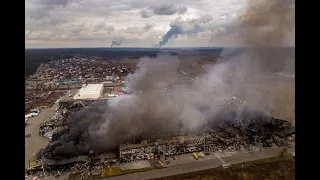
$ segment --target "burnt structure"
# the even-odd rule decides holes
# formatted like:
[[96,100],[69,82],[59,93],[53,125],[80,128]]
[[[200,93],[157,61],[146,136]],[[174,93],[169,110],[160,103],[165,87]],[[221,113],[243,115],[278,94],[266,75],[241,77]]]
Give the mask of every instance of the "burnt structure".
[[[271,117],[261,112],[250,109],[242,109],[240,113],[230,109],[225,109],[213,117],[212,120],[196,131],[191,131],[183,130],[179,124],[174,124],[168,129],[152,129],[140,133],[134,137],[128,138],[127,145],[120,145],[123,143],[116,144],[117,148],[103,149],[93,149],[97,153],[101,153],[109,151],[119,152],[119,159],[126,162],[134,160],[145,159],[150,159],[154,158],[156,154],[170,155],[205,150],[237,150],[242,148],[249,149],[254,146],[259,147],[267,147],[287,145],[289,140],[294,140],[294,129],[289,122]],[[64,134],[69,134],[68,124],[65,128],[56,131],[53,136],[53,141],[58,140],[50,144],[40,152],[40,155],[50,159],[59,159],[70,158],[81,155],[88,155],[90,148],[87,152],[82,149],[78,152],[73,151],[68,154],[66,153],[63,155],[55,153],[56,147],[61,145],[60,139],[64,138]],[[77,141],[72,141],[70,145],[74,146]],[[153,144],[158,143],[157,147]]]
[[155,144],[147,141],[139,144],[126,144],[120,145],[119,152],[120,160],[123,162],[129,162],[137,160],[152,159],[158,154],[168,156],[201,151],[225,151],[245,149],[249,150],[256,147],[261,148],[282,146],[286,146],[294,141],[295,133],[294,128],[286,121],[272,118],[270,121],[260,122],[259,123],[255,122],[249,123],[245,128],[229,121],[221,121],[217,128],[208,132],[199,135],[183,136],[179,136],[166,139],[158,139]]

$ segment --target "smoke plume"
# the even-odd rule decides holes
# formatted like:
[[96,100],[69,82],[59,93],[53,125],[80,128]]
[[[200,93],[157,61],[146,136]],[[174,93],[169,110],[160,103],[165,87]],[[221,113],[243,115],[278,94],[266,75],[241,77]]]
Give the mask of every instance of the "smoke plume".
[[[154,136],[195,132],[201,131],[207,124],[215,122],[218,116],[231,117],[222,113],[226,105],[220,98],[236,95],[246,101],[245,105],[236,106],[236,116],[235,121],[242,123],[243,111],[244,106],[254,107],[268,114],[268,108],[274,106],[272,97],[278,94],[271,91],[265,92],[264,84],[270,81],[269,77],[275,72],[294,68],[294,57],[290,56],[290,49],[286,48],[283,40],[290,31],[294,23],[291,14],[293,10],[289,4],[280,0],[256,0],[250,2],[237,30],[241,35],[237,42],[247,47],[238,51],[231,49],[224,51],[220,60],[212,68],[209,72],[200,76],[196,80],[186,83],[179,83],[179,67],[180,59],[169,55],[160,54],[155,58],[142,58],[137,65],[137,71],[126,78],[128,94],[117,97],[107,104],[97,102],[72,115],[68,124],[70,131],[47,147],[53,156],[68,155],[79,155],[85,153],[92,149],[98,152],[112,149],[122,143],[131,142],[140,137],[149,138]],[[198,32],[201,28],[199,24],[211,21],[207,17],[206,21],[200,20],[192,21],[191,26],[186,26],[184,21],[179,20],[171,25],[171,29],[163,38],[159,45],[164,45],[174,35]]]
[[161,42],[160,40],[159,45],[160,47],[168,43],[168,41],[172,38],[177,37],[177,35],[186,35],[195,34],[204,30],[204,25],[213,20],[212,19],[209,15],[200,16],[200,17],[196,19],[181,20],[183,19],[180,17],[176,18],[170,25],[170,30],[163,36]]
[[[229,82],[233,93],[238,95],[247,100],[250,105],[268,112],[277,111],[276,108],[279,108],[277,104],[279,97],[284,99],[286,93],[290,93],[290,89],[294,89],[294,82],[289,83],[285,81],[277,83],[271,75],[276,72],[287,72],[294,73],[295,62],[294,53],[294,44],[290,43],[294,37],[294,5],[292,1],[280,0],[250,0],[246,10],[241,17],[236,30],[238,35],[232,40],[236,43],[245,48],[236,53],[229,53],[234,51],[233,49],[224,51],[220,57],[229,62],[225,65],[227,75],[232,77]],[[291,106],[295,102],[290,101],[283,106]],[[280,88],[283,88],[283,92],[279,93]],[[292,114],[294,114],[294,108],[291,109]],[[272,86],[270,82],[274,82]]]
[[117,46],[121,46],[121,40],[112,40],[112,43],[110,47]]

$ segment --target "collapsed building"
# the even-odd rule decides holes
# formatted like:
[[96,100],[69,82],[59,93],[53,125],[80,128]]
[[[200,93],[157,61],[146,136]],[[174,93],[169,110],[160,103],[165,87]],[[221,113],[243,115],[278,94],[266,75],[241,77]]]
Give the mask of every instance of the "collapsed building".
[[98,172],[100,172],[104,167],[119,166],[119,164],[117,161],[116,155],[113,153],[103,153],[96,155],[91,155],[93,154],[79,156],[68,159],[55,160],[43,158],[31,163],[29,167],[26,170],[26,174],[29,175],[36,175],[40,177],[52,175],[53,176],[58,176],[66,172],[75,173],[82,172],[89,169]]
[[[251,109],[249,113],[244,110],[240,118],[236,112],[227,109],[216,116],[214,121],[205,125],[205,127],[200,131],[195,132],[179,131],[179,125],[175,126],[171,129],[161,130],[151,129],[149,134],[145,132],[141,134],[137,134],[137,139],[134,141],[128,141],[127,144],[118,144],[118,152],[113,149],[105,150],[119,153],[118,159],[123,162],[129,162],[134,160],[153,159],[160,155],[164,155],[166,156],[198,151],[203,151],[222,150],[220,151],[230,150],[251,149],[254,147],[272,147],[288,145],[289,141],[294,141],[294,135],[295,131],[293,126],[288,121],[273,118],[259,112],[253,113]],[[75,156],[71,154],[68,156],[54,156],[52,153],[56,146],[60,146],[59,141],[52,143],[46,148],[41,151],[41,155],[49,159],[59,159],[72,158]],[[53,136],[53,140],[57,140],[70,130],[66,127],[55,132]],[[80,155],[87,155],[87,153],[78,154]]]
[[233,116],[231,111],[228,116],[223,116],[218,123],[208,125],[210,128],[205,129],[202,133],[185,135],[163,138],[154,137],[154,139],[144,140],[139,140],[137,144],[119,144],[118,151],[101,153],[91,151],[83,155],[58,158],[53,159],[48,153],[54,149],[56,142],[51,143],[44,151],[38,162],[27,169],[27,174],[41,174],[44,168],[48,175],[58,175],[67,172],[82,172],[89,169],[99,172],[105,167],[111,167],[118,166],[122,162],[133,162],[141,160],[147,160],[158,159],[162,156],[172,156],[187,153],[204,151],[205,152],[229,151],[252,150],[256,148],[279,147],[285,147],[294,144],[295,138],[295,129],[289,122],[262,115],[258,113],[254,116],[242,115],[242,122],[227,119]]
[[[73,152],[63,156],[58,156],[53,153],[55,149],[61,143],[60,139],[70,132],[68,124],[70,116],[76,112],[88,108],[89,112],[91,103],[96,101],[85,101],[81,100],[63,101],[59,101],[59,107],[55,115],[51,119],[40,126],[40,134],[50,131],[54,131],[52,138],[52,142],[38,153],[38,162],[27,169],[27,174],[36,174],[40,175],[44,170],[49,175],[58,175],[67,172],[83,172],[88,169],[100,171],[105,167],[111,167],[118,166],[122,162],[132,162],[142,160],[148,160],[157,159],[163,156],[172,156],[187,153],[203,151],[205,152],[214,151],[250,150],[256,148],[262,148],[282,146],[286,146],[294,143],[295,131],[289,122],[271,117],[261,112],[248,108],[243,107],[240,113],[236,111],[240,105],[244,105],[246,103],[230,96],[226,99],[221,98],[216,100],[221,102],[226,107],[219,112],[202,128],[195,131],[183,131],[180,124],[173,124],[168,128],[150,129],[136,135],[136,139],[128,139],[125,144],[119,143],[116,149],[106,149],[103,151],[87,152],[83,151],[76,154]],[[95,107],[100,107],[107,104],[104,100]]]
[[223,121],[219,124],[217,129],[211,130],[209,132],[198,135],[182,136],[173,137],[168,139],[159,139],[152,143],[149,141],[145,141],[139,144],[121,144],[119,150],[119,155],[121,162],[128,162],[146,159],[154,159],[160,155],[169,156],[193,152],[206,151],[224,151],[239,150],[243,149],[250,150],[256,147],[259,148],[276,147],[287,146],[294,142],[295,135],[295,131],[291,124],[286,121],[272,118],[272,121],[261,123],[255,123],[255,122],[248,124],[247,129],[227,121]]
[[66,100],[61,100],[63,101],[59,101],[59,105],[55,113],[51,118],[40,125],[38,134],[41,135],[45,136],[50,133],[50,139],[55,140],[57,139],[63,134],[67,131],[66,127],[68,123],[67,120],[69,118],[70,114],[79,110],[82,108],[84,108],[92,102],[93,101]]

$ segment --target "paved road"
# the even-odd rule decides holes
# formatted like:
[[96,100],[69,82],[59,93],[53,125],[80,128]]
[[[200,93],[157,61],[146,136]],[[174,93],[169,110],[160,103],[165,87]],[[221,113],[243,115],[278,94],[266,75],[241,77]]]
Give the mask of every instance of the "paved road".
[[[222,165],[221,161],[217,158],[214,158],[214,159],[202,161],[199,161],[191,163],[174,166],[169,167],[167,168],[154,170],[132,174],[129,174],[120,176],[105,178],[103,179],[108,180],[123,180],[132,179],[130,180],[137,179],[141,180],[152,179],[167,176],[177,175],[178,174],[182,174],[190,172],[194,172],[218,167]],[[274,157],[279,155],[282,149],[283,148],[270,148],[261,151],[257,151],[252,154],[246,153],[248,152],[242,153],[240,153],[236,155],[221,157],[222,161],[229,164],[234,164],[257,160],[267,158]],[[294,152],[294,147],[289,149],[289,152]]]

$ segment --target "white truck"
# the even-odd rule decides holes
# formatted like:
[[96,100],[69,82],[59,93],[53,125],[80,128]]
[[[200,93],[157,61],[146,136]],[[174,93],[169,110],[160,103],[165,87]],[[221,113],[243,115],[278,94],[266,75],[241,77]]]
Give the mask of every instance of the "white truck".
[[32,117],[40,115],[38,113],[32,112],[33,113],[28,113],[32,115]]
[[224,169],[232,167],[231,166],[231,164],[222,164],[222,166],[220,166]]
[[30,112],[30,114],[33,113],[38,115],[40,113],[40,109],[31,109]]
[[27,119],[32,117],[35,116],[30,113],[25,115],[25,119]]
[[199,152],[198,155],[201,159],[202,158],[205,156],[203,152]]

